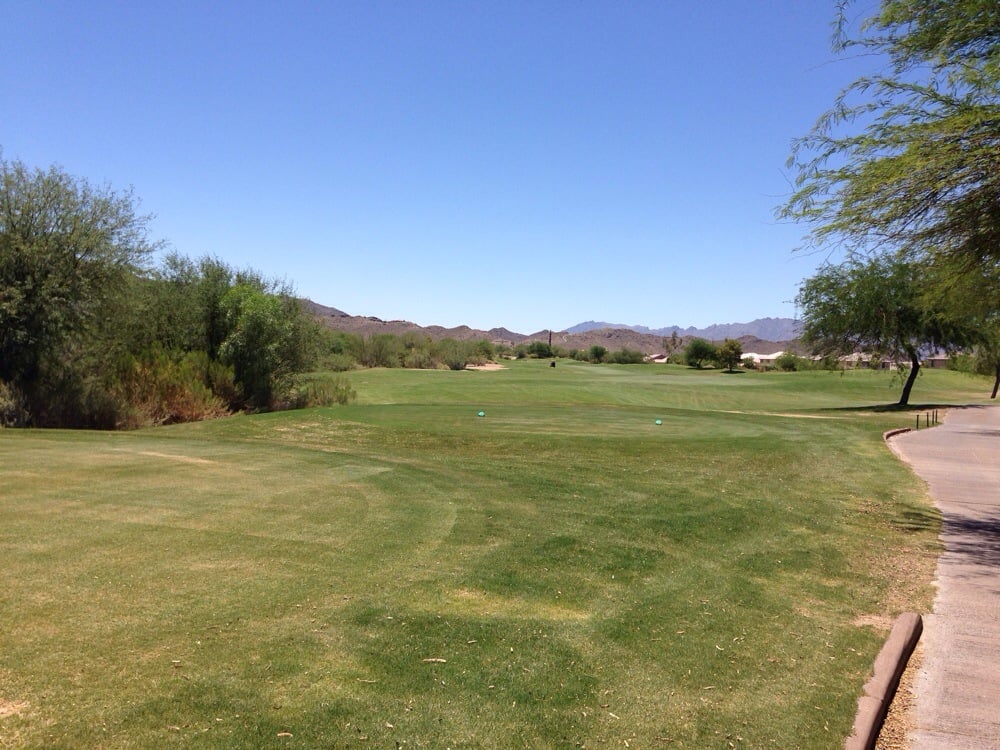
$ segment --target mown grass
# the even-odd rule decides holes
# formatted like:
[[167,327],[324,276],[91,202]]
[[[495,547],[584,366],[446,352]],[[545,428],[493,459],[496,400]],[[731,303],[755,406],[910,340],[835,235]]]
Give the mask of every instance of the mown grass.
[[[874,373],[723,374],[657,366],[625,367],[519,362],[500,372],[369,371],[351,374],[359,401],[352,406],[242,417],[126,433],[1,431],[0,747],[233,747],[840,747],[851,726],[857,695],[893,616],[907,607],[927,610],[937,522],[918,481],[883,447],[881,431],[910,424],[911,413],[872,410],[897,394],[886,375]],[[982,400],[987,383],[954,372],[928,372],[916,385],[919,400],[938,405]]]

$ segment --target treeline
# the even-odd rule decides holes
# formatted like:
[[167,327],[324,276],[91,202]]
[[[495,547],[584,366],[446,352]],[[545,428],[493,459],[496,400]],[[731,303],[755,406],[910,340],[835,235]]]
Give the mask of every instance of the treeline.
[[318,369],[339,372],[360,368],[393,368],[462,370],[468,365],[484,364],[509,351],[503,347],[498,347],[487,340],[456,340],[451,338],[433,339],[429,336],[413,332],[401,334],[373,334],[368,336],[333,330],[324,330],[319,339]]
[[[194,260],[170,254],[160,267],[139,273],[106,273],[100,288],[90,287],[87,298],[71,298],[70,277],[58,278],[58,265],[47,267],[40,256],[29,274],[53,291],[42,299],[22,296],[22,304],[4,312],[3,360],[0,364],[0,420],[3,424],[115,429],[200,420],[243,410],[267,410],[338,400],[338,389],[304,392],[296,386],[296,375],[311,367],[317,356],[318,328],[286,288],[249,270],[236,270],[211,257]],[[0,272],[7,276],[11,258],[5,251]]]
[[502,358],[529,359],[547,359],[565,358],[595,363],[637,364],[645,362],[644,352],[625,348],[612,352],[601,346],[593,346],[588,349],[563,348],[540,341],[525,342],[510,346],[483,339],[477,340],[434,339],[424,334],[415,333],[362,335],[332,330],[328,330],[322,334],[321,352],[318,358],[318,369],[343,372],[353,369],[371,367],[462,370],[469,365],[481,365]]
[[149,216],[139,215],[134,195],[95,187],[54,167],[44,171],[0,159],[0,425],[118,428],[202,419],[239,410],[261,410],[301,404],[305,398],[340,399],[344,389],[304,395],[296,390],[294,375],[313,365],[318,349],[318,328],[286,287],[251,270],[236,270],[209,256],[196,261],[171,253],[156,267],[149,261],[161,245],[148,239]]

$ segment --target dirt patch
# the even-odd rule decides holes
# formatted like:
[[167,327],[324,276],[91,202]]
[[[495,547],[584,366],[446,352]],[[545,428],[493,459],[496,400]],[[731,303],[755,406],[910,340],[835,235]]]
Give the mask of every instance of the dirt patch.
[[891,629],[893,621],[889,616],[885,615],[866,614],[858,617],[852,622],[855,627],[870,627],[883,632],[888,633]]
[[137,455],[167,459],[185,463],[204,465],[210,465],[217,462],[206,459],[188,456],[163,453],[151,451],[139,451]]
[[822,415],[791,413],[756,411],[735,410],[718,410],[722,413],[745,415],[766,416],[800,419],[813,419],[826,420],[843,419],[843,417]]
[[0,698],[0,719],[15,716],[21,716],[27,709],[29,705],[25,702],[11,702]]

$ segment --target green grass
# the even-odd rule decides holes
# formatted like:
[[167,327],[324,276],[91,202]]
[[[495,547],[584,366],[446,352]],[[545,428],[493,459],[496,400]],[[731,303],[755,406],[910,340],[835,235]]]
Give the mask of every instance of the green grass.
[[[937,520],[919,483],[881,444],[882,430],[911,424],[912,413],[876,410],[899,392],[885,373],[724,374],[658,366],[626,367],[520,361],[499,372],[368,371],[350,374],[359,401],[352,406],[261,415],[117,434],[58,431],[0,431],[0,560],[0,747],[66,748],[231,747],[690,747],[841,747],[853,719],[857,695],[894,614],[929,606]],[[927,405],[978,401],[988,392],[986,381],[948,372],[926,372],[913,394]]]

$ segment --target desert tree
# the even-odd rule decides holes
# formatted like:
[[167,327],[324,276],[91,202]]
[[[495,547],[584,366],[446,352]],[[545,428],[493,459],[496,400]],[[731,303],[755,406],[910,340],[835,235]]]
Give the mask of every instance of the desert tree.
[[131,192],[116,192],[108,187],[97,187],[54,166],[44,170],[5,160],[0,152],[0,379],[24,393],[33,422],[76,421],[72,415],[56,416],[53,399],[64,400],[79,389],[82,363],[104,348],[98,340],[114,333],[114,323],[132,288],[132,281],[158,246],[148,238],[150,216],[139,213],[137,200]]
[[255,409],[268,409],[275,405],[276,400],[285,395],[292,383],[294,375],[303,371],[315,355],[311,342],[316,333],[315,324],[303,315],[298,300],[288,292],[269,291],[258,284],[245,279],[230,288],[221,300],[227,334],[219,348],[219,360],[233,368],[234,378],[244,400],[240,405]]
[[853,31],[849,22],[850,0],[839,1],[835,48],[844,53],[859,52],[887,62],[880,72],[854,80],[795,148],[789,162],[796,174],[796,190],[778,214],[810,224],[809,244],[821,248],[841,248],[847,254],[895,253],[961,274],[996,268],[1000,260],[1000,4],[993,0],[881,0],[876,12]]
[[735,367],[740,364],[743,355],[741,343],[735,339],[727,338],[717,350],[716,361],[730,373],[734,372]]
[[921,291],[922,265],[890,255],[848,261],[840,265],[827,265],[802,284],[796,301],[802,311],[802,340],[818,355],[846,354],[860,351],[907,368],[907,374],[898,403],[902,407],[908,404],[911,391],[920,369],[922,357],[930,351],[953,348],[969,344],[975,331],[964,323],[953,319],[946,309],[935,308]]
[[1000,387],[1000,310],[994,301],[1000,298],[1000,267],[981,266],[963,273],[957,273],[946,267],[925,268],[925,278],[929,281],[924,298],[924,303],[940,310],[947,319],[969,330],[968,344],[975,361],[977,372],[994,377],[991,398],[996,398]]
[[705,363],[714,360],[717,355],[717,349],[712,343],[702,338],[693,338],[688,342],[683,351],[685,362],[690,366],[701,370]]

